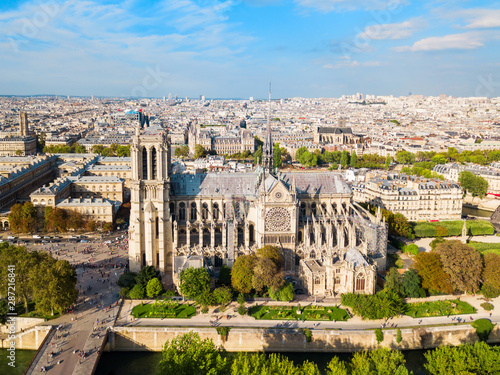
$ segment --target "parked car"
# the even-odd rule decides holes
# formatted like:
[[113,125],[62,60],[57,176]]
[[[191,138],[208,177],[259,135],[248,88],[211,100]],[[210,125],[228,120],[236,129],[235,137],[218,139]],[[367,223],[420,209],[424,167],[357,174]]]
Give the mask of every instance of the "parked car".
[[43,238],[47,240],[51,239],[51,237],[49,236],[44,236]]
[[58,236],[54,236],[53,239],[59,239],[62,238]]
[[10,240],[14,240],[18,237],[12,236],[8,236],[7,239]]
[[43,238],[39,235],[33,235],[33,237],[32,235],[33,239],[39,239]]

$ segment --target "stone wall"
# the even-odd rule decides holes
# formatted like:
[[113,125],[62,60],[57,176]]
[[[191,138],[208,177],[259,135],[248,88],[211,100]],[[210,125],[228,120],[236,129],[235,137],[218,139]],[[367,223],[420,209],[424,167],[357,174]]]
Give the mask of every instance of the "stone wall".
[[[469,325],[448,326],[410,329],[401,329],[402,337],[401,343],[396,343],[396,329],[384,330],[384,341],[378,345],[373,330],[312,330],[312,341],[307,343],[303,333],[297,330],[265,329],[246,329],[232,328],[229,333],[227,341],[223,343],[215,328],[176,328],[154,327],[115,327],[110,334],[106,350],[111,351],[161,351],[165,342],[187,332],[192,331],[198,332],[202,339],[210,338],[218,345],[223,345],[227,351],[234,351],[309,352],[346,352],[375,349],[381,346],[402,350],[413,349],[425,349],[445,345],[457,345],[465,343],[472,343],[478,340],[475,329]],[[496,326],[490,336],[489,343],[500,343],[500,328]]]
[[[21,317],[16,317],[15,320],[15,332],[19,332],[22,330],[27,330],[27,329],[38,325],[44,322],[46,320],[41,318]],[[8,325],[4,324],[5,325],[0,325],[0,333],[8,333],[10,328]]]
[[[37,326],[16,334],[15,345],[16,349],[34,350],[38,350],[43,341],[50,331],[52,326]],[[10,348],[10,340],[4,334],[1,339],[1,348]]]

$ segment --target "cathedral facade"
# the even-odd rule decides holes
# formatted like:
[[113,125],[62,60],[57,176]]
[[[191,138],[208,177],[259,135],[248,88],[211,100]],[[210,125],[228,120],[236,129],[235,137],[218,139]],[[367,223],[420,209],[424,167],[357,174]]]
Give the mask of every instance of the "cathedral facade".
[[286,274],[300,278],[305,289],[315,295],[333,295],[350,291],[361,293],[375,293],[376,269],[385,269],[387,238],[387,228],[380,215],[375,217],[353,202],[351,190],[340,174],[333,172],[297,172],[275,173],[272,164],[272,142],[267,138],[264,150],[263,165],[252,172],[238,173],[176,174],[170,173],[170,145],[167,134],[161,129],[147,128],[138,130],[131,147],[132,176],[130,181],[131,195],[130,237],[129,262],[131,271],[138,272],[142,266],[153,265],[164,273],[163,281],[169,286],[176,283],[181,270],[190,266],[204,266],[216,269],[224,264],[231,267],[238,256],[252,253],[264,245],[273,245],[281,249],[284,260],[283,268]]

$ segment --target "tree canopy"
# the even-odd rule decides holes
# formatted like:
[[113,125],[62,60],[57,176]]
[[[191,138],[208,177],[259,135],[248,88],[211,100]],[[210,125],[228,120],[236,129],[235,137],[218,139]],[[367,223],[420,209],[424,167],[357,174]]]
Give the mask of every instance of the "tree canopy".
[[414,266],[422,280],[422,287],[432,292],[450,294],[453,292],[453,286],[451,282],[450,277],[444,270],[438,254],[434,252],[423,252],[416,255]]
[[500,255],[493,253],[486,253],[483,258],[484,266],[482,274],[483,283],[482,290],[485,297],[492,298],[497,297],[500,293]]
[[482,269],[483,268],[481,256],[475,249],[457,240],[440,243],[436,247],[435,252],[438,254],[444,270],[449,276],[454,289],[458,291],[474,293],[479,291]]
[[208,339],[201,340],[198,333],[190,332],[179,336],[165,343],[162,353],[162,358],[159,364],[157,375],[172,375],[170,374],[185,375],[201,374],[214,375],[225,374],[230,366],[224,349],[215,345],[212,340]]
[[488,182],[482,177],[474,174],[468,171],[462,171],[459,175],[459,182],[461,186],[465,191],[469,193],[474,197],[478,197],[482,198],[486,195],[488,188]]
[[28,251],[23,247],[13,246],[3,242],[0,246],[0,295],[7,295],[8,279],[8,265],[14,265],[16,272],[16,302],[23,302],[27,313],[29,301],[35,301],[35,309],[42,314],[53,314],[57,311],[62,313],[64,310],[75,302],[79,292],[76,288],[77,278],[75,269],[71,266],[69,262],[64,260],[58,260],[48,253],[37,251]]
[[10,226],[12,231],[16,233],[34,233],[38,230],[37,210],[31,202],[27,202],[23,204],[14,204],[11,208],[11,210],[8,216]]
[[201,295],[210,291],[211,280],[210,276],[205,268],[187,268],[189,269],[182,270],[180,274],[180,282],[179,287],[181,294],[189,298],[195,298]]

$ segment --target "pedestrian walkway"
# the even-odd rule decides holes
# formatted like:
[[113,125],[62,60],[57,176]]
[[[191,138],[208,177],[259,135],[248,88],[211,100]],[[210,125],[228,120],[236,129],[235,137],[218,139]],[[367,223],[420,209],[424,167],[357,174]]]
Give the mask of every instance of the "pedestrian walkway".
[[119,310],[118,299],[119,288],[116,283],[123,270],[122,268],[102,267],[93,267],[98,263],[112,266],[120,262],[125,262],[126,248],[120,249],[122,254],[114,254],[115,262],[109,262],[110,248],[101,244],[96,245],[87,243],[80,245],[66,244],[48,251],[57,251],[57,256],[71,260],[73,264],[87,264],[77,268],[78,282],[80,291],[77,304],[72,312],[45,323],[54,326],[53,333],[39,350],[35,359],[27,370],[25,374],[42,374],[42,368],[52,375],[66,375],[70,374],[87,375],[92,374],[96,367],[105,344],[108,329],[113,326],[117,314]]
[[[154,301],[126,300],[116,321],[116,326],[179,326],[210,327],[217,318],[217,325],[234,327],[285,328],[334,329],[342,329],[359,330],[379,328],[398,328],[457,323],[456,319],[460,317],[462,322],[471,322],[470,316],[475,320],[481,318],[489,319],[493,322],[500,322],[500,296],[490,301],[497,308],[491,312],[484,310],[480,305],[485,302],[482,296],[462,295],[459,300],[469,303],[478,311],[473,314],[465,314],[447,317],[447,316],[419,318],[414,318],[405,315],[388,319],[372,320],[364,320],[356,315],[344,322],[320,321],[292,321],[258,320],[248,315],[240,316],[236,311],[238,306],[236,302],[232,302],[224,312],[219,312],[217,308],[211,308],[207,314],[198,314],[189,319],[166,319],[146,318],[136,319],[131,316],[132,308],[141,303],[150,303]],[[315,303],[313,298],[300,302],[301,308],[308,305],[335,306],[340,304],[339,299],[326,299]],[[457,299],[459,296],[447,295],[445,296],[434,296],[420,299],[408,300],[406,302],[422,302],[449,299]],[[286,303],[271,301],[266,305],[283,305],[298,306],[297,302]],[[251,306],[262,304],[262,302],[255,302],[245,304]]]

